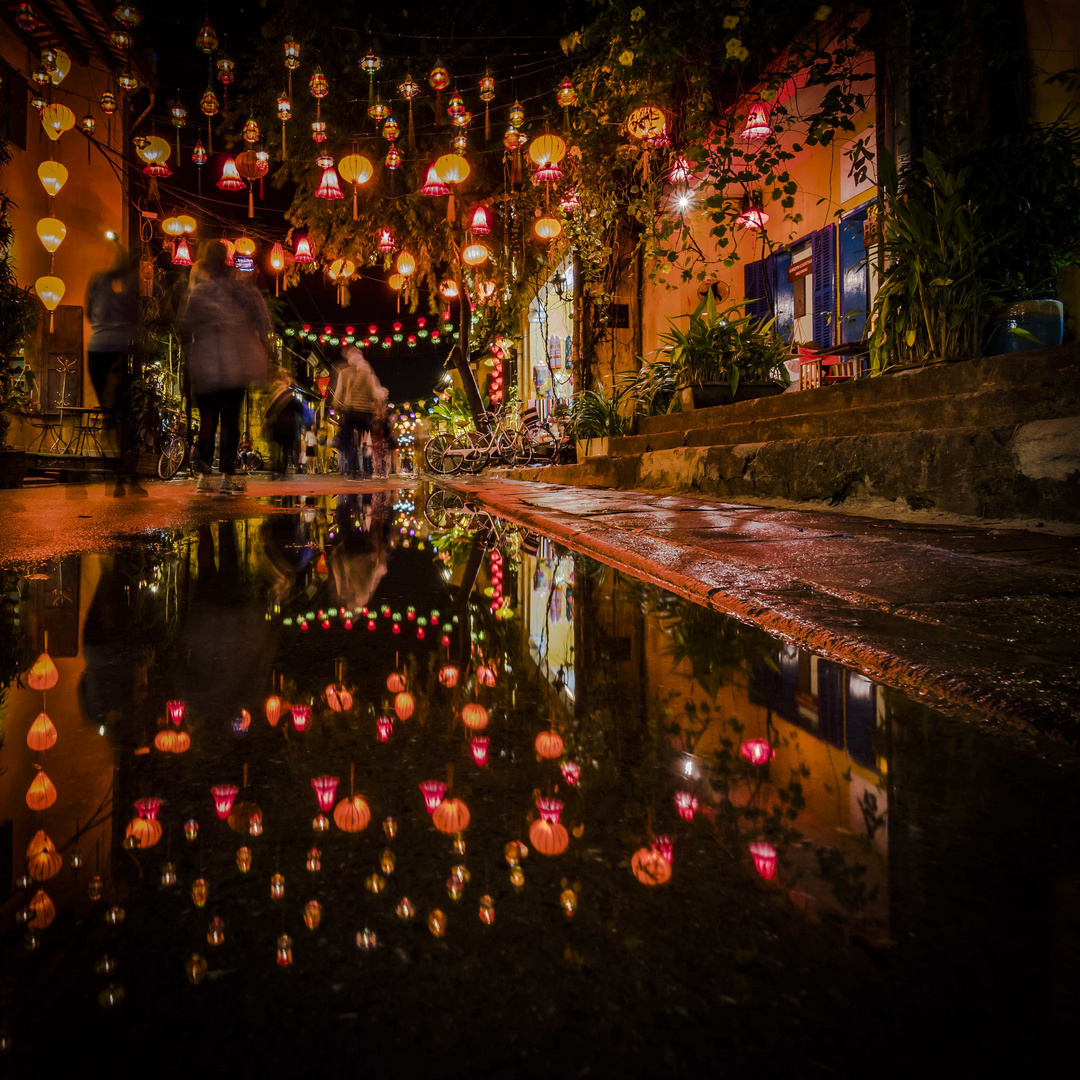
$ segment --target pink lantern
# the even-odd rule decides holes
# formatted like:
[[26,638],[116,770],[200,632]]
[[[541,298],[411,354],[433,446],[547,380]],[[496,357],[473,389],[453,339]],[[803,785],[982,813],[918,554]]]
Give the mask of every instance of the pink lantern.
[[296,731],[300,732],[304,731],[310,718],[311,709],[309,705],[292,705],[291,711],[294,727]]
[[749,849],[753,859],[756,871],[765,879],[771,879],[776,875],[777,853],[772,844],[762,841],[750,843]]
[[485,766],[488,758],[489,738],[485,736],[479,736],[471,739],[471,750],[472,756],[476,764],[480,766]]
[[470,225],[471,231],[477,235],[485,235],[490,234],[491,230],[486,208],[482,205],[478,205],[473,209]]
[[148,820],[157,820],[158,813],[163,802],[162,798],[154,797],[147,797],[137,800],[134,804],[139,817]]
[[652,849],[662,856],[669,866],[673,864],[673,842],[670,837],[664,836],[655,836]]
[[446,664],[440,669],[438,677],[441,684],[447,688],[452,688],[457,685],[459,674],[458,668],[454,665],[450,664]]
[[692,821],[698,807],[698,798],[689,792],[683,791],[678,791],[675,795],[675,801],[678,813],[681,818],[686,821]]
[[580,766],[573,761],[567,760],[562,764],[561,769],[562,774],[565,781],[569,786],[573,787],[577,785],[580,775]]
[[769,120],[768,110],[765,104],[759,101],[750,108],[742,133],[742,138],[748,140],[757,140],[766,138],[773,133]]
[[378,717],[377,724],[377,731],[379,740],[383,742],[388,742],[393,729],[393,722],[392,718],[386,716]]
[[550,824],[555,824],[560,822],[562,809],[563,809],[564,803],[558,799],[545,797],[541,797],[536,800],[537,808],[542,820]]
[[429,815],[433,815],[438,806],[443,802],[447,788],[446,784],[440,781],[431,780],[422,782],[419,786],[424,798],[425,806]]
[[185,703],[181,700],[169,700],[166,705],[168,717],[175,725],[180,725],[184,719],[185,713]]
[[674,185],[683,184],[687,184],[691,178],[691,171],[690,166],[686,158],[678,154],[669,171],[668,178],[669,183]]
[[319,185],[315,193],[315,197],[326,200],[335,200],[344,198],[337,173],[332,165],[325,169]]
[[496,674],[493,668],[486,665],[481,665],[477,670],[477,680],[480,685],[488,688],[496,686]]
[[767,740],[758,738],[745,741],[740,746],[740,756],[750,763],[758,766],[766,764],[775,757],[775,750]]
[[229,784],[225,785],[218,785],[212,788],[211,792],[214,799],[216,811],[221,820],[227,819],[232,810],[234,802],[239,791],[235,785]]
[[316,794],[319,807],[323,811],[329,811],[333,808],[336,791],[339,783],[339,778],[327,775],[312,778],[311,782]]

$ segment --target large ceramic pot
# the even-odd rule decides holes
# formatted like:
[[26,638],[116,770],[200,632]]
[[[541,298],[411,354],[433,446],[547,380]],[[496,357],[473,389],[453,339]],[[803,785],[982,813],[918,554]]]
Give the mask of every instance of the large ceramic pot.
[[[991,312],[985,355],[992,356],[1060,345],[1063,339],[1064,317],[1062,302],[1054,300],[1024,300],[998,306]],[[1033,335],[1037,342],[1030,339],[1027,334]],[[1014,333],[1016,329],[1027,333]]]
[[689,390],[682,392],[681,400],[684,408],[690,407],[697,409],[730,404],[736,402],[777,395],[783,393],[785,387],[774,383],[763,384],[741,383],[733,395],[729,383],[706,383],[692,386]]

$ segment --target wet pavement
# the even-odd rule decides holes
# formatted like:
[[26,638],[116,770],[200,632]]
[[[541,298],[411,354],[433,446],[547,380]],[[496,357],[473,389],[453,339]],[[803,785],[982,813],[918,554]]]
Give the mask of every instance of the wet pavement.
[[[1080,852],[1073,809],[1080,768],[1070,755],[954,720],[858,670],[661,588],[655,579],[688,568],[660,537],[651,573],[626,573],[533,529],[428,490],[365,484],[338,495],[307,491],[319,478],[227,500],[194,500],[165,485],[130,503],[93,491],[73,515],[62,490],[18,492],[20,531],[3,537],[0,681],[14,677],[0,708],[0,1016],[0,1068],[28,1076],[57,1032],[88,1056],[83,1072],[280,1076],[350,1067],[372,1076],[842,1075],[935,1073],[962,1052],[966,1066],[1055,1070],[1069,1058],[1080,932]],[[732,549],[770,543],[767,519],[696,503],[694,530],[712,513],[739,524]],[[809,627],[838,601],[825,595],[801,600]],[[795,544],[795,520],[776,523],[776,544]],[[680,507],[667,500],[657,511],[677,535]],[[621,511],[648,520],[642,501]]]
[[711,606],[924,699],[953,714],[1006,728],[1021,737],[1060,739],[1074,746],[1080,739],[1080,539],[1025,531],[906,525],[825,513],[777,510],[698,498],[576,488],[487,478],[453,479],[450,486],[613,566],[624,567],[697,602]]

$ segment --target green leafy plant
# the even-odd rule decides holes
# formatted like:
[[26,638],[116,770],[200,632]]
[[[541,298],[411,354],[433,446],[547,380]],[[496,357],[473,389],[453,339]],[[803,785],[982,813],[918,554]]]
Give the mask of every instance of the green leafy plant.
[[577,439],[586,439],[622,436],[628,432],[631,421],[623,409],[627,396],[626,385],[619,385],[609,394],[603,386],[577,394],[571,402],[569,424],[570,433]]

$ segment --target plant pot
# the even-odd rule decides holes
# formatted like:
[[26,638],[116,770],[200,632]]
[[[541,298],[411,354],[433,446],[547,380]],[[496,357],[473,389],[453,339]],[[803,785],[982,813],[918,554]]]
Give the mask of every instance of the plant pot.
[[725,382],[697,384],[680,392],[680,400],[685,410],[732,404],[736,402],[777,395],[783,393],[785,387],[776,383],[758,384],[741,382],[733,395],[729,384]]
[[0,449],[0,488],[15,487],[20,487],[27,472],[27,455],[25,450],[5,449]]
[[608,456],[610,441],[608,437],[597,437],[599,438],[575,439],[577,458],[579,462],[587,458],[604,457]]
[[[985,355],[993,356],[1055,346],[1062,344],[1064,325],[1063,303],[1056,300],[1024,300],[1001,305],[993,309],[990,317]],[[1025,335],[1032,334],[1037,342]],[[1015,330],[1025,331],[1025,334],[1015,333]]]

